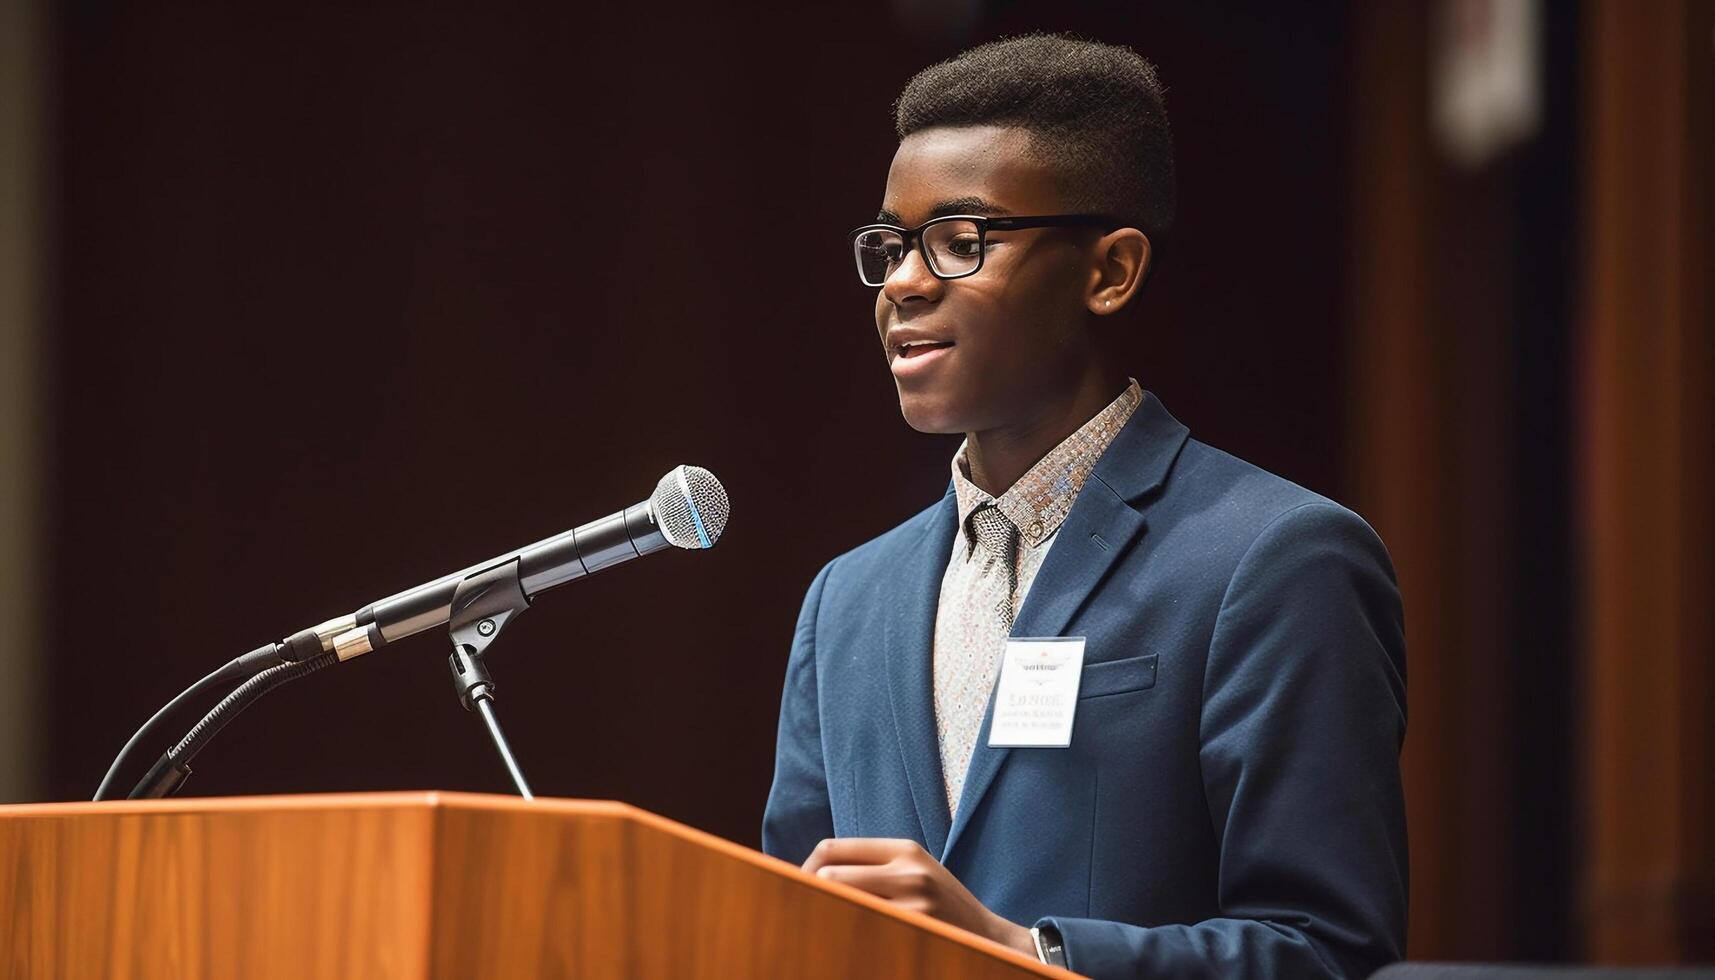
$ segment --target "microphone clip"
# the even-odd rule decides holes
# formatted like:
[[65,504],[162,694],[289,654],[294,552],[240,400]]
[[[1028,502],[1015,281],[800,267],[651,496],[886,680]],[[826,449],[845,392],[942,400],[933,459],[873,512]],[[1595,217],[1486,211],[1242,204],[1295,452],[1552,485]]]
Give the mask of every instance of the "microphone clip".
[[482,661],[483,654],[511,621],[530,606],[530,601],[522,589],[517,558],[473,575],[459,582],[452,597],[448,624],[452,647],[449,662],[454,678],[455,690],[466,710],[476,710],[475,702],[493,697],[494,683]]
[[458,583],[451,600],[448,624],[452,649],[448,661],[453,676],[454,688],[466,710],[479,713],[516,787],[526,800],[533,796],[501,730],[493,706],[496,685],[484,662],[484,654],[505,627],[531,604],[522,588],[518,558],[467,577]]

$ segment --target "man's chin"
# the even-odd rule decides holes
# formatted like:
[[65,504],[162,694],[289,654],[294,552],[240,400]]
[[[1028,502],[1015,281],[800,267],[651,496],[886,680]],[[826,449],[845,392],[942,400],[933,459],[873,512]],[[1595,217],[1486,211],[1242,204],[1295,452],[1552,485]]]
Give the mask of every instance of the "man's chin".
[[944,400],[920,395],[907,395],[902,392],[900,399],[901,413],[907,424],[916,431],[927,434],[964,434],[968,429],[964,420],[965,414]]

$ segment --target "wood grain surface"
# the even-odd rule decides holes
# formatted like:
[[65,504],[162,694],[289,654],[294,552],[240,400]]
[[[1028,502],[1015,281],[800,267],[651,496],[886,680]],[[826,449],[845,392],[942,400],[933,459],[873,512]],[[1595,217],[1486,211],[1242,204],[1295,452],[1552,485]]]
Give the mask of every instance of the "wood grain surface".
[[0,806],[0,976],[6,977],[700,977],[989,977],[1070,976],[961,930],[803,873],[789,864],[622,804],[437,793],[373,794]]

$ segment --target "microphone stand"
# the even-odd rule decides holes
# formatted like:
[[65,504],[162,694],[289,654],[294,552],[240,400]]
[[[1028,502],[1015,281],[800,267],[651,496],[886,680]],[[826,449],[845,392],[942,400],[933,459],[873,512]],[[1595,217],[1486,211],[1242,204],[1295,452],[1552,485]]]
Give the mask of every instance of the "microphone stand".
[[495,683],[483,660],[485,652],[509,622],[529,607],[530,601],[523,591],[520,578],[519,562],[516,558],[501,565],[465,578],[457,586],[450,605],[449,631],[452,648],[448,661],[453,676],[454,688],[465,708],[480,715],[519,794],[526,800],[535,799],[503,733],[494,709]]

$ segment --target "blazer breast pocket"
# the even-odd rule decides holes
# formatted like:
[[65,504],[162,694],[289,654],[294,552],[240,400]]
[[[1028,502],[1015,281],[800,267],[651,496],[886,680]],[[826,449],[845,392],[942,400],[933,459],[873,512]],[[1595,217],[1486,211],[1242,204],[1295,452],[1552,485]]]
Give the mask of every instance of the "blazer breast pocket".
[[1081,676],[1078,697],[1082,700],[1142,690],[1153,687],[1156,679],[1158,654],[1149,655],[1085,665]]

